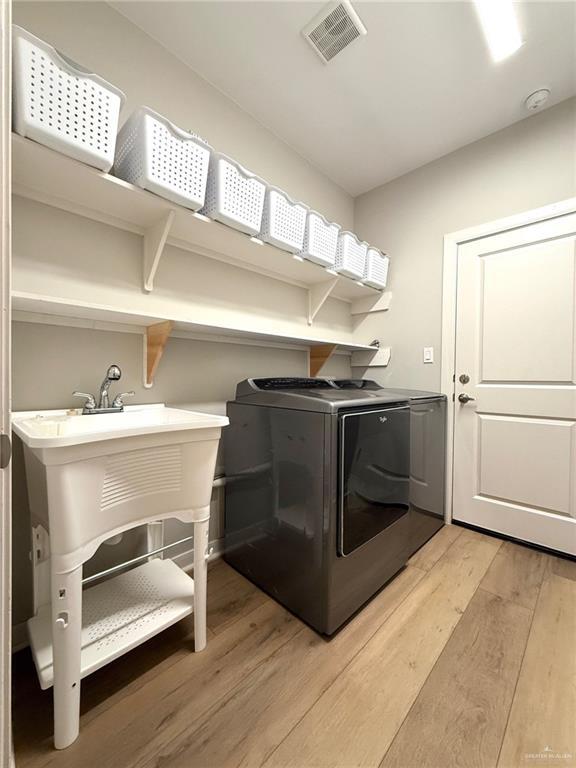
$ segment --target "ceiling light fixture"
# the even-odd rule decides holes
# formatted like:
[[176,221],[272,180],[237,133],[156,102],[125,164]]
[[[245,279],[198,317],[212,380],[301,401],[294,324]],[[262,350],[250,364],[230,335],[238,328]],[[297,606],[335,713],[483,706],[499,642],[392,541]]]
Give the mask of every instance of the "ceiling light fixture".
[[476,8],[492,58],[496,62],[502,61],[517,51],[523,44],[513,0],[473,0]]

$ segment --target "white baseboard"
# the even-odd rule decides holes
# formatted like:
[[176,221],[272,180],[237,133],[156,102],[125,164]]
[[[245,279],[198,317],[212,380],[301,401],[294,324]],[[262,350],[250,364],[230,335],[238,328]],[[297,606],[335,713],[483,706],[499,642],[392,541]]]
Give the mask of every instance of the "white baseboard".
[[12,654],[25,648],[29,645],[27,627],[27,622],[22,622],[12,626]]

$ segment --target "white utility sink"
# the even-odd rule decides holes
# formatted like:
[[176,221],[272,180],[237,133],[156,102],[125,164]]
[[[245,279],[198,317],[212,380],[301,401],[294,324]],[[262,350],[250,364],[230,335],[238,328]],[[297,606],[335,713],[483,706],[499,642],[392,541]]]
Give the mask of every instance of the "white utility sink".
[[[35,598],[35,616],[28,622],[31,645],[42,687],[54,686],[56,747],[66,748],[78,736],[80,679],[193,611],[195,628],[195,650],[202,650],[206,643],[206,564],[211,493],[221,429],[228,424],[228,417],[158,405],[127,406],[123,412],[84,415],[78,410],[27,411],[13,414],[13,429],[23,441],[27,481],[35,540],[33,551]],[[154,560],[91,589],[82,591],[82,566],[104,541],[139,525],[151,526],[170,517],[194,525],[194,580],[169,560]],[[37,545],[43,528],[49,534],[49,548]],[[82,618],[83,594],[87,596]]]
[[33,411],[13,413],[13,428],[29,448],[53,448],[76,445],[137,435],[225,426],[229,420],[221,416],[167,407],[161,404],[138,406],[128,406],[120,413],[97,414],[83,415],[81,409]]
[[227,417],[153,404],[127,407],[120,413],[83,415],[79,410],[56,410],[17,412],[13,414],[13,429],[23,442],[31,510],[34,519],[50,532],[52,554],[65,557],[77,564],[91,556],[105,539],[148,520],[174,517],[191,522],[191,511],[209,508],[217,451],[222,427],[228,424]]

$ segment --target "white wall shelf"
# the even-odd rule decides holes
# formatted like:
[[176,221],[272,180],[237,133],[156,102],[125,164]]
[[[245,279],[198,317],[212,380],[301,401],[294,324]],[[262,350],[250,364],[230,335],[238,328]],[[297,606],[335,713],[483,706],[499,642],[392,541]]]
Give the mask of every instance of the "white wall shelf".
[[318,345],[331,344],[344,351],[360,351],[375,352],[376,348],[366,344],[355,343],[351,338],[345,339],[321,338],[310,335],[285,334],[268,331],[257,331],[250,328],[223,326],[223,325],[205,324],[187,319],[181,315],[169,318],[154,315],[121,310],[111,306],[40,295],[16,290],[12,294],[12,309],[20,313],[32,313],[42,315],[82,319],[96,322],[100,321],[143,328],[168,320],[172,321],[174,331],[189,332],[208,339],[212,336],[225,337],[238,341],[243,339],[266,342],[274,342],[280,346],[291,345],[312,347]]
[[351,367],[371,368],[372,367],[387,367],[391,358],[391,347],[379,347],[377,348],[373,348],[368,352],[360,350],[358,351],[354,351],[351,356]]
[[324,302],[318,302],[318,296],[327,284],[331,286],[327,295],[351,302],[360,299],[373,299],[376,303],[382,292],[321,267],[202,216],[108,174],[104,173],[14,133],[12,139],[14,194],[129,231],[143,236],[143,269],[142,286],[145,291],[153,290],[155,276],[167,244],[306,288],[315,294],[311,299],[312,316]]
[[[330,353],[325,356],[324,363],[333,351],[362,352],[369,358],[378,353],[378,349],[371,345],[355,343],[351,337],[346,339],[320,338],[309,335],[298,335],[260,331],[245,327],[237,327],[204,324],[187,318],[181,314],[171,318],[119,309],[111,306],[36,294],[17,290],[12,292],[12,306],[16,320],[62,324],[78,325],[106,329],[113,323],[119,330],[143,333],[144,339],[144,372],[146,385],[151,386],[155,369],[168,335],[233,342],[297,348],[310,348],[311,359],[322,356],[330,348]],[[162,338],[157,340],[157,330]],[[319,355],[313,354],[316,349]]]

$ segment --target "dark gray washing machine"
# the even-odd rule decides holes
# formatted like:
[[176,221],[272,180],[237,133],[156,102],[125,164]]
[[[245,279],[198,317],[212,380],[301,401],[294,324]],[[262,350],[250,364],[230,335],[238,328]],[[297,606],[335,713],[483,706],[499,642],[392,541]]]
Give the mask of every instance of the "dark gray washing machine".
[[[238,385],[235,400],[226,407],[231,424],[223,433],[226,473],[225,560],[318,631],[330,635],[401,569],[414,551],[442,525],[440,519],[411,505],[411,429],[413,404],[409,396],[380,388],[376,383],[347,380],[275,378],[245,380]],[[427,522],[434,519],[434,531]]]

